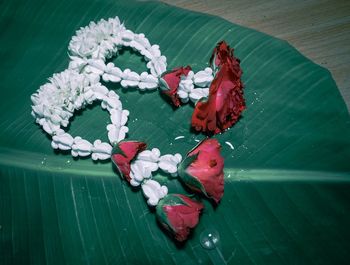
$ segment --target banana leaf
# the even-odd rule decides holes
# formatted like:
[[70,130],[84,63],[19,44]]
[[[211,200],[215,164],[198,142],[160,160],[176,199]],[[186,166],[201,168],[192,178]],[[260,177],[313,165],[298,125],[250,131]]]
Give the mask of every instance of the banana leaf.
[[[0,112],[0,264],[182,264],[339,264],[348,264],[350,231],[350,119],[344,102],[329,72],[306,58],[286,42],[216,17],[191,12],[155,2],[69,0],[33,1],[0,1],[0,53],[1,87]],[[168,68],[190,64],[196,72],[206,67],[213,48],[218,41],[225,39],[235,50],[235,55],[241,59],[247,108],[239,122],[231,129],[218,136],[225,159],[225,194],[219,206],[214,208],[208,201],[198,225],[187,242],[182,245],[177,244],[160,229],[152,210],[148,208],[141,193],[133,190],[116,174],[111,162],[95,163],[90,159],[72,159],[70,154],[52,151],[50,140],[32,118],[30,96],[54,73],[62,71],[68,67],[67,46],[76,30],[92,21],[118,16],[130,30],[146,35],[152,44],[159,44],[162,52],[168,59]],[[159,96],[158,92],[146,93],[123,89],[117,84],[107,84],[108,88],[116,90],[126,108],[130,110],[128,138],[146,141],[149,147],[157,147],[164,153],[179,152],[183,155],[205,136],[190,132],[190,121],[193,108],[188,105],[175,110]],[[90,140],[98,139],[107,140],[106,125],[109,119],[109,114],[97,105],[76,114],[68,131],[73,135],[79,135]],[[140,72],[147,67],[140,56],[126,49],[114,61],[118,66]],[[171,192],[179,192],[183,187],[176,181],[159,174],[154,177],[168,184]],[[209,233],[217,235],[219,240],[213,249],[203,248],[203,240]]]

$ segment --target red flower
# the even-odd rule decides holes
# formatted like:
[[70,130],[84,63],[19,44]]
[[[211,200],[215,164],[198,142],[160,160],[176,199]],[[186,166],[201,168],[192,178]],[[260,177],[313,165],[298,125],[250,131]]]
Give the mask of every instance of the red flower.
[[231,63],[235,60],[237,60],[233,55],[233,49],[230,49],[230,48],[225,41],[220,41],[214,49],[212,55],[210,59],[210,64],[212,67],[214,71],[219,67],[226,63]]
[[131,179],[130,176],[130,169],[131,171],[130,165],[131,161],[137,156],[137,154],[146,149],[146,144],[142,142],[132,141],[124,141],[117,143],[113,148],[112,154],[111,158],[114,163],[122,176],[123,176],[129,183]]
[[160,88],[162,93],[170,98],[172,102],[176,107],[180,107],[180,101],[177,92],[181,79],[181,75],[187,76],[192,67],[188,66],[186,67],[179,67],[167,72],[163,73],[160,79]]
[[224,166],[224,160],[220,153],[220,145],[217,140],[212,138],[210,139],[206,139],[189,152],[186,157],[179,166],[178,172],[179,176],[186,186],[194,191],[203,193],[206,196],[213,199],[217,204],[223,196],[224,190],[224,174],[223,170]]
[[241,79],[242,71],[240,67],[239,60],[233,56],[233,50],[222,40],[216,47],[210,60],[214,70],[214,72],[217,70],[215,77],[210,86],[209,91],[209,99],[200,101],[196,104],[194,112],[192,116],[192,126],[198,131],[207,132],[217,134],[232,126],[236,123],[245,107],[245,102],[243,96],[243,85]]
[[186,196],[179,194],[169,194],[161,200],[156,207],[156,211],[157,219],[163,227],[171,233],[175,238],[177,240],[181,242],[186,240],[190,232],[190,229],[195,227],[199,220],[199,216],[200,212],[204,207],[202,203],[195,201],[191,199]]

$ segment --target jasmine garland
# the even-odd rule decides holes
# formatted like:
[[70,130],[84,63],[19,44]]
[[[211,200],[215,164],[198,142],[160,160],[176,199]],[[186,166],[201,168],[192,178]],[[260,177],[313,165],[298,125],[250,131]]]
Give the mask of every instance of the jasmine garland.
[[[233,51],[223,41],[217,45],[211,59],[212,67],[194,73],[190,66],[177,68],[167,71],[167,61],[165,56],[161,54],[159,46],[151,44],[144,34],[137,34],[126,28],[117,17],[90,23],[76,32],[69,44],[69,55],[71,60],[67,70],[53,75],[31,98],[33,103],[32,114],[36,121],[52,138],[51,146],[55,149],[70,151],[73,157],[91,156],[92,160],[104,160],[111,159],[118,170],[121,177],[133,187],[140,187],[150,207],[157,207],[157,219],[162,225],[178,241],[186,240],[190,230],[197,225],[203,205],[183,195],[169,194],[166,186],[160,184],[151,177],[154,172],[161,170],[175,178],[179,176],[180,181],[193,191],[201,194],[217,203],[222,199],[224,188],[223,158],[220,153],[220,145],[216,139],[206,139],[188,154],[183,162],[180,154],[162,154],[158,148],[148,150],[145,142],[125,140],[129,131],[127,124],[129,111],[124,109],[118,95],[101,84],[101,80],[108,82],[119,82],[123,88],[134,87],[140,90],[154,90],[159,89],[177,107],[189,102],[193,103],[195,109],[192,120],[192,127],[206,133],[219,133],[233,125],[238,119],[245,106],[243,97],[239,61],[233,57]],[[97,139],[92,143],[79,136],[72,137],[65,129],[76,110],[83,109],[95,101],[100,101],[102,108],[110,113],[110,123],[106,127],[109,143]],[[118,55],[118,51],[124,47],[130,47],[143,56],[147,62],[148,72],[137,73],[129,69],[121,69],[107,60]],[[183,213],[193,213],[193,218],[188,219],[179,216]]]

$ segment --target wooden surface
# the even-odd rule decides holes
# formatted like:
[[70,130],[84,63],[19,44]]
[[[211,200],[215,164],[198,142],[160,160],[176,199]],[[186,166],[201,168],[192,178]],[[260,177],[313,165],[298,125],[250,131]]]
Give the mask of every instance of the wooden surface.
[[219,16],[232,22],[258,30],[279,38],[286,40],[295,47],[303,54],[318,64],[329,69],[338,86],[340,91],[346,102],[349,111],[350,109],[350,0],[298,0],[294,1],[288,0],[214,0],[196,0],[192,1],[176,0],[161,0],[164,2],[178,7]]

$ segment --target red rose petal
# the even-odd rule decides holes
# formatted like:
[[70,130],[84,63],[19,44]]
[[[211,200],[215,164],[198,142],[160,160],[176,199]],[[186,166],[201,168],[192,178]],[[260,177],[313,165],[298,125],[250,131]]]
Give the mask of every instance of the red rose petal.
[[238,120],[242,112],[245,108],[245,102],[243,96],[243,85],[241,81],[242,72],[239,64],[239,60],[233,56],[233,50],[230,49],[225,42],[221,42],[214,50],[211,60],[219,69],[209,88],[209,97],[207,101],[198,102],[192,116],[192,126],[198,131],[202,131],[206,133],[212,133],[217,134],[234,125]]
[[199,219],[199,215],[204,206],[202,203],[195,201],[191,199],[186,196],[179,194],[169,194],[163,199],[157,207],[157,219],[161,222],[162,226],[173,234],[176,240],[181,242],[186,240],[192,228],[194,228],[198,223]]
[[[224,192],[224,175],[223,171],[224,165],[224,160],[220,153],[220,145],[216,139],[206,139],[188,154],[188,156],[198,155],[196,159],[187,167],[186,172],[200,182],[207,196],[213,199],[217,204],[221,199]],[[194,189],[198,191],[195,187]]]
[[163,74],[161,78],[166,82],[167,86],[167,88],[162,88],[161,91],[162,93],[170,98],[172,102],[176,107],[180,107],[180,100],[177,94],[177,92],[181,79],[181,75],[187,76],[192,67],[188,66],[186,67],[179,67],[172,70]]
[[125,178],[129,183],[131,179],[130,176],[130,169],[131,171],[130,165],[131,161],[137,156],[137,154],[146,149],[147,145],[143,142],[131,141],[124,141],[119,143],[114,147],[111,158],[112,160],[119,170],[124,178]]

